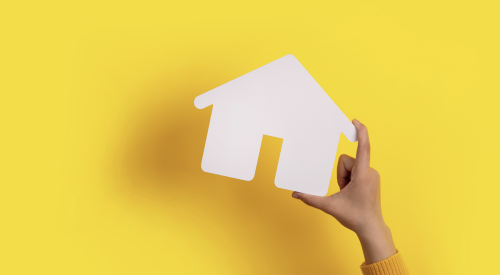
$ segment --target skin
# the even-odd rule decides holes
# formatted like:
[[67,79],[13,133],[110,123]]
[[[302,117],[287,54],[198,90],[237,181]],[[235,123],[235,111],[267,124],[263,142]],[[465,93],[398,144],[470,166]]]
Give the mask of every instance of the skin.
[[343,226],[355,232],[360,240],[366,264],[374,263],[388,258],[397,252],[394,243],[390,229],[385,223],[382,215],[380,191],[380,176],[378,172],[370,167],[370,145],[367,127],[355,119],[353,123],[358,132],[358,145],[356,158],[345,155],[340,156],[337,167],[337,179],[340,191],[328,197],[322,197],[296,192],[292,192],[292,197],[301,200],[306,204],[321,210],[337,219]]

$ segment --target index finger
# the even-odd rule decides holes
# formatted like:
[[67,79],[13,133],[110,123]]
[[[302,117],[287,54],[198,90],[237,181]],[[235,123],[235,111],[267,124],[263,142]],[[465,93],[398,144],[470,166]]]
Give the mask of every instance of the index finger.
[[368,135],[368,131],[365,125],[364,125],[357,120],[355,119],[354,118],[353,123],[357,130],[358,134],[358,146],[356,156],[356,165],[357,169],[361,169],[359,168],[365,169],[370,167],[370,144]]

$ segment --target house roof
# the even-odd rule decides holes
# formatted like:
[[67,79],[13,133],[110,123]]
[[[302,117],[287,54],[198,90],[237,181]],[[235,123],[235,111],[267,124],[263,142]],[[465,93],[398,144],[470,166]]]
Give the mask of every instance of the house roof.
[[[196,108],[201,109],[205,108],[211,105],[219,98],[223,96],[224,92],[219,89],[218,90],[219,86],[196,97],[194,103]],[[292,54],[288,54],[276,60],[254,70],[244,75],[246,75],[262,68],[271,66],[279,62],[287,62],[285,61],[301,63]],[[227,84],[231,82],[236,81],[243,76],[237,78],[226,83]]]
[[201,109],[205,108],[213,104],[217,97],[218,99],[219,95],[220,94],[216,91],[218,90],[213,89],[200,95],[196,97],[194,103],[196,108]]

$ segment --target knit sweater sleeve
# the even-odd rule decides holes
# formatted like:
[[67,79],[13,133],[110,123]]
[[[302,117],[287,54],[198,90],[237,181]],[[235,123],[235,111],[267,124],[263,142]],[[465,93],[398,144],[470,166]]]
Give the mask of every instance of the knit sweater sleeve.
[[364,275],[409,275],[409,272],[399,252],[397,252],[394,255],[384,260],[372,264],[366,265],[364,262],[361,266],[361,270]]

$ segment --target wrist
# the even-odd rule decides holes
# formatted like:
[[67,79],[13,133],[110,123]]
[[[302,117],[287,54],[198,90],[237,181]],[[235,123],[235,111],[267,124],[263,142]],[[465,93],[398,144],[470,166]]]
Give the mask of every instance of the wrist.
[[365,240],[370,240],[382,236],[386,236],[388,233],[390,236],[390,229],[385,223],[383,219],[373,219],[365,224],[357,230],[355,232],[360,240],[362,239]]

